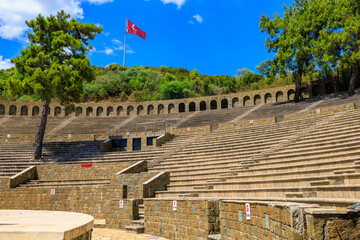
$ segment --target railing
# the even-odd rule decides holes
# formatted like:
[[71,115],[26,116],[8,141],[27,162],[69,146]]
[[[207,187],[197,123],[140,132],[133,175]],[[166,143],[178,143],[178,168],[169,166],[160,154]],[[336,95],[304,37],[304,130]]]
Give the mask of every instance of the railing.
[[171,119],[164,121],[153,122],[141,123],[132,124],[118,125],[111,125],[109,128],[109,136],[120,136],[125,135],[129,136],[131,133],[144,132],[162,132],[164,133],[168,131],[168,130],[172,130],[176,128],[175,126],[178,121],[182,119],[181,118],[177,118],[175,119]]

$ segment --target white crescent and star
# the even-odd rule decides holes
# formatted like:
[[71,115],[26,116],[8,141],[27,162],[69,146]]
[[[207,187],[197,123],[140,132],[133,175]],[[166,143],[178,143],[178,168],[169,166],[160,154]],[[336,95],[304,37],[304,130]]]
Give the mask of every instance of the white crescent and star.
[[137,32],[136,28],[135,30],[135,25],[133,23],[132,28],[133,30]]

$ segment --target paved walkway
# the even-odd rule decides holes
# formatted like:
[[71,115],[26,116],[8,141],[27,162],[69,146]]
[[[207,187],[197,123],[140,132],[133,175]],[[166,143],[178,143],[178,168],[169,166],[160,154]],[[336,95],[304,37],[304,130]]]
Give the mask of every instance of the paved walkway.
[[137,234],[126,232],[127,231],[108,229],[104,229],[94,228],[93,231],[92,236],[92,240],[168,240],[168,239],[160,237],[150,235],[146,234]]

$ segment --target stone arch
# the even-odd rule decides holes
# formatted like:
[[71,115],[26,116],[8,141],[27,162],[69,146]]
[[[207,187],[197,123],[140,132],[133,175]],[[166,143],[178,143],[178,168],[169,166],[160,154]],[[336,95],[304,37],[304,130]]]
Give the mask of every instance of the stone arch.
[[206,111],[207,108],[206,103],[205,101],[201,101],[200,104],[200,111]]
[[1,104],[0,107],[0,115],[5,115],[5,106]]
[[28,107],[26,106],[22,106],[21,109],[21,115],[26,115],[24,116],[28,115]]
[[77,107],[76,110],[75,115],[78,116],[82,115],[83,111],[82,107]]
[[171,104],[168,105],[168,113],[173,113],[175,108],[175,105],[171,103]]
[[9,109],[9,115],[16,115],[17,109],[18,108],[14,105],[11,105]]
[[153,105],[148,105],[147,110],[147,114],[149,115],[153,115],[155,113],[155,109]]
[[236,97],[232,99],[232,107],[235,108],[239,107],[239,98]]
[[117,115],[119,116],[123,111],[123,107],[122,106],[118,106],[117,109]]
[[257,94],[257,95],[254,96],[254,105],[260,105],[262,103],[261,96]]
[[264,97],[265,103],[271,103],[272,101],[272,94],[271,93],[267,93],[267,95],[266,93]]
[[54,115],[55,117],[60,115],[61,113],[61,109],[58,105],[57,107],[55,107],[54,111]]
[[222,99],[221,102],[221,108],[223,109],[227,109],[228,107],[228,100],[226,99]]
[[193,112],[196,111],[196,106],[195,102],[191,102],[189,105],[189,112]]
[[283,92],[282,91],[278,91],[276,94],[276,102],[280,102],[284,101],[283,96]]
[[107,116],[111,116],[112,115],[114,110],[112,106],[109,106],[107,109]]
[[179,113],[185,112],[185,104],[184,103],[180,103],[179,106]]
[[72,112],[70,107],[66,107],[65,110],[65,117],[69,116],[71,113]]
[[91,107],[87,107],[86,112],[86,116],[89,116],[93,114],[93,108]]
[[325,92],[326,94],[330,94],[334,93],[334,87],[332,82],[327,82],[325,85]]
[[40,111],[39,107],[38,106],[34,106],[32,110],[32,116],[38,116]]
[[250,97],[249,96],[245,96],[243,99],[243,106],[250,106],[251,104]]
[[210,103],[210,109],[212,110],[216,110],[217,108],[217,101],[216,100],[212,100]]
[[164,105],[163,104],[159,104],[158,107],[158,112],[157,110],[158,114],[163,114],[164,112]]
[[137,108],[137,115],[142,115],[144,108],[142,105],[139,105]]
[[288,93],[287,96],[288,94],[288,99],[289,101],[294,100],[295,96],[295,90],[294,89],[290,89],[289,91],[288,89]]
[[320,96],[320,86],[316,84],[317,85],[313,85],[312,88],[312,96]]
[[98,107],[96,113],[97,116],[102,116],[103,112],[103,107]]
[[127,109],[127,115],[131,115],[132,114],[134,110],[133,106],[128,106]]

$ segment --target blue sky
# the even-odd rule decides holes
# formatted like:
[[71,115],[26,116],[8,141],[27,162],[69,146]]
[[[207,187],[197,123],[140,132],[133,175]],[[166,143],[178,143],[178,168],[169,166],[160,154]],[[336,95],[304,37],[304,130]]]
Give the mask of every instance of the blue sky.
[[266,33],[260,33],[259,23],[261,14],[267,14],[271,16],[276,12],[281,14],[283,10],[283,3],[289,5],[292,1],[268,0],[253,1],[237,0],[77,0],[0,0],[0,69],[11,66],[8,60],[20,54],[20,49],[26,46],[26,27],[23,22],[32,19],[39,13],[46,15],[53,14],[62,9],[68,12],[81,21],[94,23],[103,26],[103,33],[92,42],[95,49],[89,55],[92,65],[103,66],[113,63],[123,64],[123,48],[125,21],[126,17],[148,34],[146,41],[135,35],[127,34],[127,55],[126,66],[138,65],[159,67],[163,65],[179,68],[198,69],[200,73],[215,75],[225,74],[235,75],[237,69],[248,68],[255,71],[256,65],[272,56],[266,52],[265,43]]

